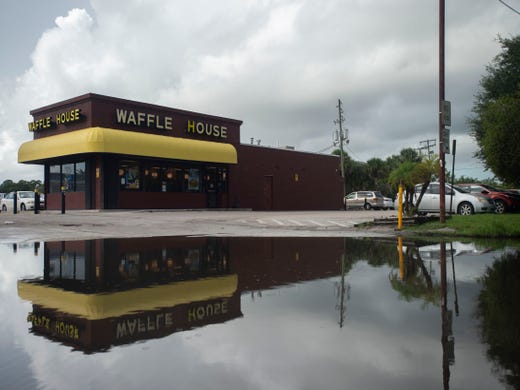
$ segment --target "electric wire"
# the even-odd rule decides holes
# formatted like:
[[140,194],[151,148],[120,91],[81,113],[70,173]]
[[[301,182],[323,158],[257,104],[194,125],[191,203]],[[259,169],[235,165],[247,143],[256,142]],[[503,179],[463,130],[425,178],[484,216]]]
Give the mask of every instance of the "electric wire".
[[519,15],[520,15],[520,12],[508,4],[506,2],[502,0],[498,0],[498,1],[511,10]]

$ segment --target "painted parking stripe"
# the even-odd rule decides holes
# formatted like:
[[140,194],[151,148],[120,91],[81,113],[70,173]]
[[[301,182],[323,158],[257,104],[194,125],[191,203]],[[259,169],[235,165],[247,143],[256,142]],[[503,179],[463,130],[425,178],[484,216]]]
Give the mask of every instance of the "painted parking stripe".
[[320,226],[323,226],[321,227],[325,226],[325,225],[313,220],[309,220],[310,223]]
[[326,221],[329,222],[331,224],[336,225],[342,227],[347,227],[347,225],[334,221]]
[[261,219],[257,219],[257,221],[256,219],[257,223],[262,224],[266,224],[266,222],[265,222]]
[[276,219],[273,219],[271,220],[279,225],[283,226],[284,224],[283,222]]
[[298,226],[304,226],[304,224],[298,221],[294,220],[287,220],[291,223]]

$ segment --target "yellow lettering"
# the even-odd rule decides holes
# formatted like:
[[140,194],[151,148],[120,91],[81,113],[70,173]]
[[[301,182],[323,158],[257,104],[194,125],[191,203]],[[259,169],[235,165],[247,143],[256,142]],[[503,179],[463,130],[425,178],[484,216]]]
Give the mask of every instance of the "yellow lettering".
[[188,120],[187,131],[187,133],[193,133],[195,130],[195,122],[191,120]]
[[193,321],[197,319],[196,313],[196,309],[194,308],[192,308],[188,310],[188,322],[189,322]]

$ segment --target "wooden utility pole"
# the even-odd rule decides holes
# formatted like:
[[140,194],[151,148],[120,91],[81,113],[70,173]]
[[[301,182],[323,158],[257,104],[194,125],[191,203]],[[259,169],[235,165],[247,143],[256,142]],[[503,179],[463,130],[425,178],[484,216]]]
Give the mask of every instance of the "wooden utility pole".
[[440,169],[439,182],[440,186],[439,191],[440,223],[445,223],[445,160],[444,131],[443,108],[445,97],[445,19],[445,0],[439,0],[439,130],[438,134],[439,138],[439,157]]
[[345,164],[344,148],[343,144],[349,142],[348,138],[347,129],[343,130],[343,124],[345,120],[343,113],[342,103],[340,99],[338,99],[338,106],[337,104],[338,112],[338,119],[333,122],[339,125],[338,137],[340,146],[340,168],[341,176],[343,180],[343,200],[346,195],[346,191]]

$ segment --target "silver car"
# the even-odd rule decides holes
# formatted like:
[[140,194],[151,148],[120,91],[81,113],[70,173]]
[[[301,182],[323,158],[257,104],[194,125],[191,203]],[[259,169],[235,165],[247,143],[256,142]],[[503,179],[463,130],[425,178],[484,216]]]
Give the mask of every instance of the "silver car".
[[[479,195],[472,194],[465,190],[456,186],[445,184],[445,208],[447,212],[456,213],[462,215],[468,215],[476,213],[494,212],[494,204],[488,199]],[[418,207],[418,212],[423,213],[440,213],[440,186],[438,182],[432,182],[429,185]],[[421,193],[422,184],[415,186],[415,203]]]
[[366,210],[375,209],[379,209],[384,208],[384,196],[378,191],[357,191],[349,194],[344,198],[344,202],[346,209],[357,208],[363,208]]

